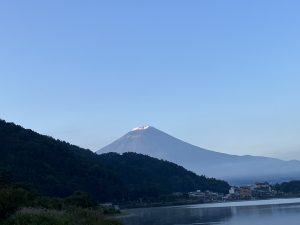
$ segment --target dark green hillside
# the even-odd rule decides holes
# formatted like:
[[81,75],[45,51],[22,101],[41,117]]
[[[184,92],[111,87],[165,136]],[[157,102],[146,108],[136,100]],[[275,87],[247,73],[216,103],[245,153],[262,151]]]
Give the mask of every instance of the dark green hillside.
[[[228,182],[217,180],[213,178],[207,178],[204,176],[199,176],[194,173],[189,171],[182,167],[170,162],[135,153],[124,153],[121,155],[117,153],[107,153],[99,156],[101,163],[105,165],[115,172],[115,173],[129,189],[130,194],[137,194],[156,197],[161,194],[168,194],[174,192],[186,192],[193,191],[198,189],[224,193],[228,193],[229,187]],[[134,198],[138,196],[130,196]]]
[[63,197],[71,195],[75,190],[83,190],[89,193],[97,200],[109,200],[120,197],[123,190],[121,183],[113,174],[99,163],[95,154],[90,151],[74,146],[62,141],[56,140],[50,137],[39,134],[31,130],[23,128],[12,123],[7,123],[1,119],[0,124],[0,167],[12,173],[15,181],[31,184],[40,192],[47,195]]
[[174,192],[185,192],[199,189],[220,192],[227,192],[230,186],[223,181],[208,178],[194,174],[175,164],[135,153],[126,153],[122,155],[111,153],[98,156],[90,151],[78,147],[37,133],[31,130],[25,129],[17,125],[0,120],[0,168],[10,172],[13,176],[16,182],[27,183],[43,195],[63,197],[68,196],[78,190],[88,192],[96,201],[129,200],[133,200],[143,197],[153,197]]

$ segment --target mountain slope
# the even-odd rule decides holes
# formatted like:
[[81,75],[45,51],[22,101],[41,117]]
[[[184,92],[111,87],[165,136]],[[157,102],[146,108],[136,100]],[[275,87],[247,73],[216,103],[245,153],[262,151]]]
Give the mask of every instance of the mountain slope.
[[146,126],[134,129],[109,145],[96,152],[99,154],[109,152],[116,152],[120,153],[127,152],[135,152],[144,154],[173,162],[199,174],[205,174],[205,175],[227,180],[234,184],[241,184],[252,183],[256,181],[279,181],[300,178],[300,161],[285,161],[272,158],[251,156],[239,156],[226,154],[208,150],[192,145],[171,136],[153,127]]
[[[117,153],[111,153],[101,154],[99,157],[103,165],[104,165],[113,170],[118,177],[122,180],[127,187],[129,187],[133,194],[138,193],[145,192],[154,196],[160,193],[166,194],[174,192],[187,192],[198,189],[203,190],[208,190],[216,192],[227,193],[230,187],[227,182],[214,179],[215,178],[207,178],[204,176],[199,176],[192,172],[188,171],[182,167],[170,162],[153,158],[145,155],[129,152],[131,153],[124,153],[120,155]],[[136,196],[131,196],[135,198]]]
[[65,197],[77,190],[82,190],[90,193],[95,199],[106,200],[118,197],[122,186],[121,181],[109,170],[100,164],[95,154],[89,151],[52,138],[47,136],[41,135],[31,130],[23,128],[12,123],[7,123],[4,121],[0,120],[0,168],[10,171],[13,175],[16,181],[30,184],[40,192],[47,195]]
[[0,168],[11,172],[17,182],[27,183],[31,185],[39,192],[46,195],[64,197],[69,195],[78,190],[88,192],[95,200],[108,201],[125,199],[128,200],[137,199],[140,197],[153,197],[153,194],[157,195],[171,193],[174,191],[191,191],[197,189],[208,190],[212,190],[220,192],[226,192],[230,186],[225,182],[196,175],[183,168],[174,164],[145,156],[136,154],[123,154],[125,155],[112,154],[98,155],[90,151],[47,136],[41,135],[31,130],[25,129],[17,125],[0,120]]

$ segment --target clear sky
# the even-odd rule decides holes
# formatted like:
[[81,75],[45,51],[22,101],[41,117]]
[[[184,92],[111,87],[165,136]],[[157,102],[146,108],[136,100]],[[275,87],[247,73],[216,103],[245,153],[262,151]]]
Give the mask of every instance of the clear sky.
[[97,150],[124,134],[133,127],[148,124],[190,143],[213,150],[240,155],[247,154],[273,156],[285,159],[300,159],[300,1],[256,0],[247,1],[187,0],[115,1],[35,0],[2,0],[0,6],[0,117],[4,119],[92,150]]

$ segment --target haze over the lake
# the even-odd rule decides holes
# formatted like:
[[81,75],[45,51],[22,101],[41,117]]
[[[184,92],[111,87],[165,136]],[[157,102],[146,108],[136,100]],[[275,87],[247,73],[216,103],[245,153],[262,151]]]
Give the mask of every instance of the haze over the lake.
[[97,150],[113,141],[134,127],[148,124],[190,143],[205,148],[227,153],[242,155],[246,154],[271,156],[283,159],[300,159],[300,143],[299,139],[300,127],[300,69],[299,65],[300,57],[300,1],[294,1],[191,1],[89,1],[83,4],[73,1],[12,1],[0,2],[0,118],[92,150]]

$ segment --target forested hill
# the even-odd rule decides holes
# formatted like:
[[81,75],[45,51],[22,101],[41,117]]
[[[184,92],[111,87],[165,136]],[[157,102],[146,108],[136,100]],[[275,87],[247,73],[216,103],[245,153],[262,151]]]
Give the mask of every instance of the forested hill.
[[0,169],[11,172],[16,181],[29,184],[39,192],[46,195],[63,197],[69,195],[78,190],[88,192],[95,200],[104,201],[127,199],[133,200],[142,197],[151,197],[178,191],[184,192],[198,189],[215,191],[220,192],[228,192],[229,186],[226,182],[199,176],[175,164],[138,154],[132,153],[126,153],[122,155],[112,153],[101,155],[97,155],[90,151],[44,135],[41,135],[31,130],[25,129],[20,126],[0,120]]
[[90,151],[75,146],[62,141],[56,140],[50,137],[39,134],[31,130],[23,128],[12,123],[7,123],[1,119],[0,124],[0,168],[4,169],[11,172],[16,181],[30,184],[36,189],[43,194],[62,197],[67,196],[78,190],[89,192],[94,198],[102,200],[110,199],[115,197],[118,198],[123,190],[121,181],[109,170],[100,163],[95,154]]
[[187,192],[198,189],[203,190],[209,190],[214,192],[227,193],[230,187],[227,182],[203,176],[199,176],[192,172],[187,170],[181,166],[164,160],[160,160],[152,157],[136,153],[128,152],[121,155],[117,153],[108,153],[99,155],[101,163],[111,169],[122,181],[126,186],[131,188],[131,190],[138,190],[138,192],[144,191],[148,194],[156,195],[160,193],[181,192]]

